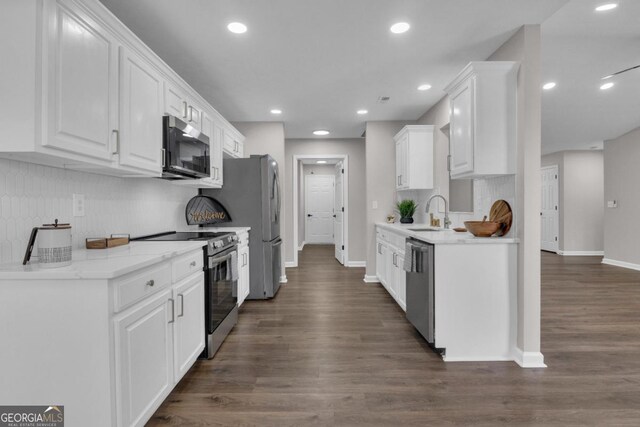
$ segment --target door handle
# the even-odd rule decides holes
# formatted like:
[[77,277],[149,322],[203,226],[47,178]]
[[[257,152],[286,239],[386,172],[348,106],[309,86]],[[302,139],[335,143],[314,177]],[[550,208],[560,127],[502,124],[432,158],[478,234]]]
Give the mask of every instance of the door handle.
[[179,294],[178,296],[180,299],[180,314],[176,317],[183,317],[184,315],[184,296],[183,294]]
[[171,298],[169,300],[171,303],[171,319],[168,323],[170,324],[175,322],[175,300]]

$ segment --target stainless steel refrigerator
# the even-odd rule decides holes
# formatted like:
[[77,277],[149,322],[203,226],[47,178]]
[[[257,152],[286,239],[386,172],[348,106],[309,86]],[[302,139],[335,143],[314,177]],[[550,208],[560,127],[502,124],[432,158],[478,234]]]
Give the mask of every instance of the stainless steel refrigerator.
[[223,188],[201,190],[201,194],[216,198],[227,210],[232,221],[219,226],[237,227],[241,226],[251,227],[249,234],[250,264],[250,291],[248,299],[267,299],[275,296],[280,286],[282,241],[280,236],[281,220],[281,200],[280,185],[277,162],[269,155],[238,159],[224,159],[223,164]]

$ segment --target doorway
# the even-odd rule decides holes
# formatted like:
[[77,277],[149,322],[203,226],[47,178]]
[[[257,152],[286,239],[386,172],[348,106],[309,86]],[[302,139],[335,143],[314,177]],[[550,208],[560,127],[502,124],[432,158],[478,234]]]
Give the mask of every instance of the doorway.
[[298,254],[307,244],[318,244],[333,245],[333,250],[336,260],[341,264],[348,266],[348,155],[293,155],[293,225],[294,243],[298,248],[294,253],[294,261],[287,267],[298,267]]
[[559,216],[558,195],[559,191],[558,178],[558,166],[555,165],[541,168],[541,194],[542,198],[541,203],[541,250],[558,253],[559,249]]

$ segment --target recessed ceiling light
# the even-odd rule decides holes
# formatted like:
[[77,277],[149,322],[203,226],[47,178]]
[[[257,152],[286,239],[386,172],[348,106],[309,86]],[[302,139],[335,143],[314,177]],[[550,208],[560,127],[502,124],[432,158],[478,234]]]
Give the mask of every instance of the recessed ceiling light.
[[328,162],[325,160],[319,160],[315,162],[318,164],[325,164]]
[[399,34],[407,32],[410,28],[409,24],[405,22],[394,23],[390,28],[390,31],[395,34]]
[[321,136],[325,136],[329,134],[330,132],[327,130],[317,130],[313,132],[314,135]]
[[599,12],[608,11],[617,8],[618,4],[616,3],[606,3],[608,4],[603,4],[595,8],[595,11]]
[[231,22],[233,23],[229,23],[227,27],[229,31],[230,31],[237,34],[241,34],[246,32],[248,27],[244,24],[237,22]]
[[364,115],[368,113],[368,110],[364,109],[360,109],[362,110],[358,110],[357,113],[359,115]]
[[615,84],[613,82],[609,82],[600,86],[601,91],[602,90],[606,90],[612,88]]
[[416,88],[420,91],[424,91],[429,90],[432,86],[429,84],[423,84],[417,87],[419,88]]
[[278,109],[273,109],[269,111],[271,112],[269,113],[276,115],[282,114],[282,110]]
[[549,83],[545,83],[542,87],[544,90],[548,90],[553,89],[556,85],[556,83],[554,82],[547,82]]

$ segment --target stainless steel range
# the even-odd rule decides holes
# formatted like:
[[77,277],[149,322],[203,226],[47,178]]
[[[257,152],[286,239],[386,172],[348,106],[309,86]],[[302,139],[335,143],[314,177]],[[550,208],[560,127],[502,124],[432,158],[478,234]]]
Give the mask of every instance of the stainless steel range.
[[201,240],[206,243],[203,248],[205,279],[205,314],[206,329],[205,349],[200,357],[212,358],[226,337],[237,322],[238,313],[237,300],[237,237],[235,233],[225,232],[178,232],[174,231],[131,239],[138,241],[184,241]]

